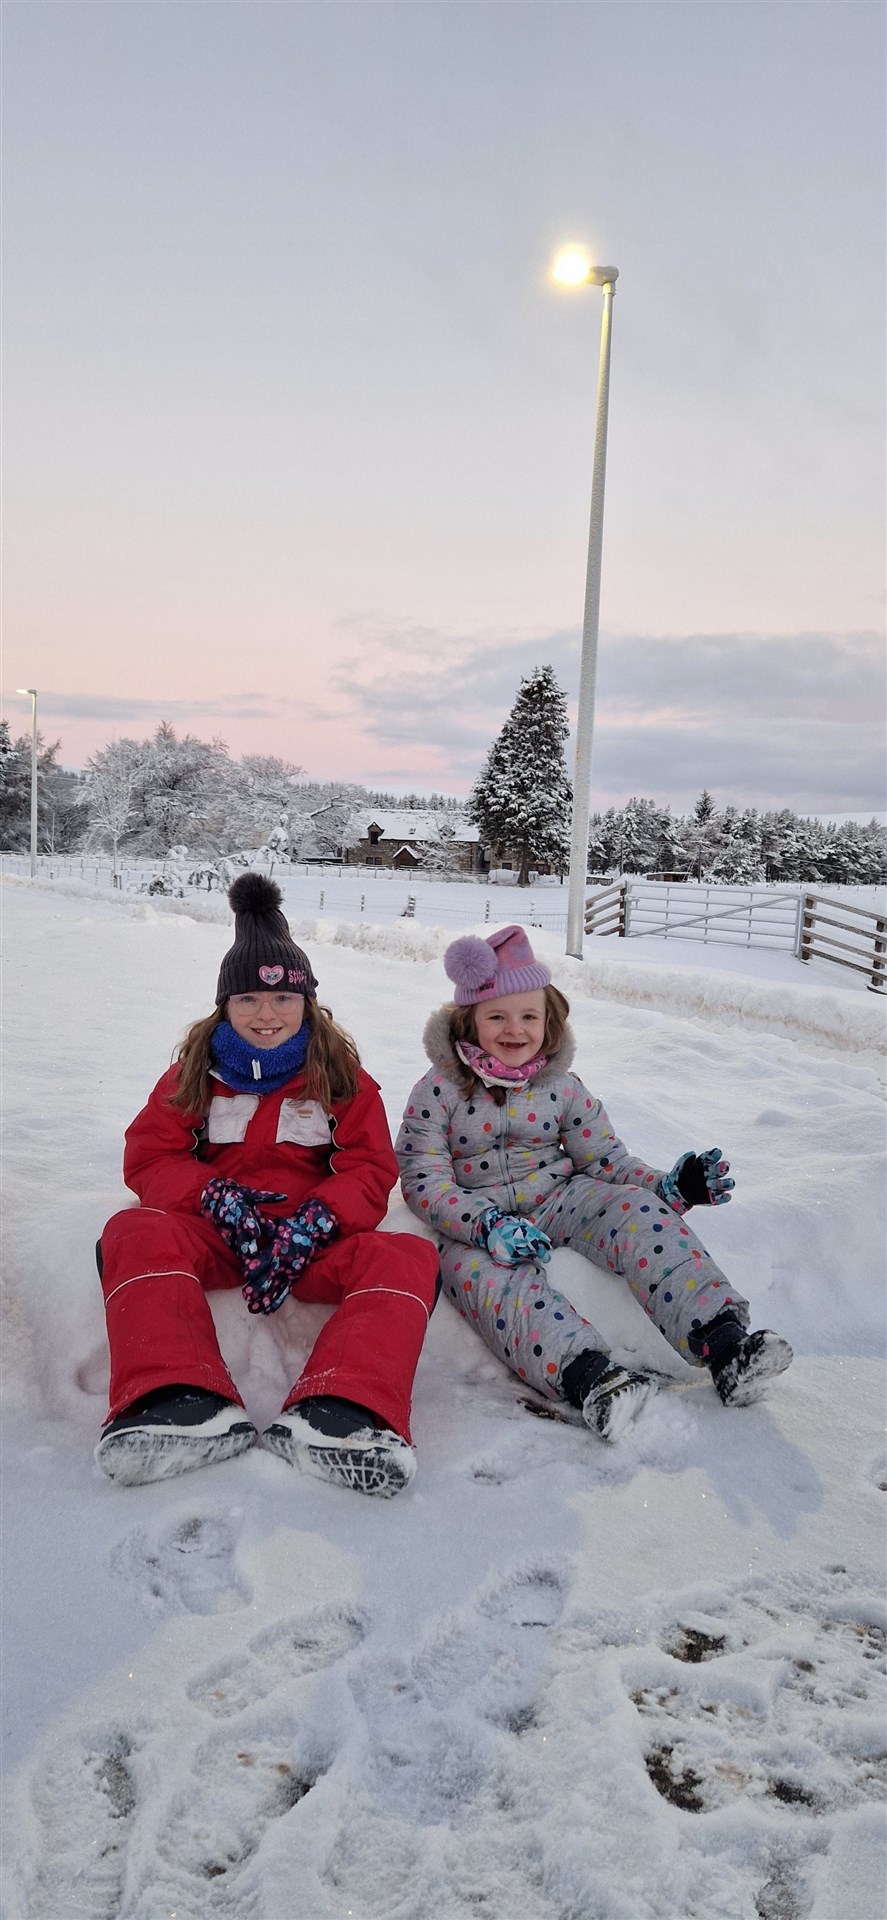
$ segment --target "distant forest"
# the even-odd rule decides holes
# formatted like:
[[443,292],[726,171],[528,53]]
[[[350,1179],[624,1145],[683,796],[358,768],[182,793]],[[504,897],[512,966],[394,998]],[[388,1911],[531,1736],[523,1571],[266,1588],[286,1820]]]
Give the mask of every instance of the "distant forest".
[[[209,860],[245,850],[271,849],[279,861],[335,857],[358,837],[353,817],[368,808],[442,811],[456,837],[468,804],[439,792],[398,794],[353,783],[308,780],[299,767],[272,756],[247,755],[235,761],[222,741],[204,742],[164,725],[148,741],[118,740],[92,756],[81,775],[58,767],[59,744],[38,743],[38,848],[45,853],[109,850],[115,859],[123,854],[165,857],[174,846]],[[689,814],[679,814],[652,799],[633,797],[624,806],[592,814],[589,837],[589,873],[671,873],[746,884],[764,880],[788,883],[874,884],[887,882],[887,830],[879,821],[835,823],[798,815],[790,809],[719,808],[705,790]],[[6,721],[0,721],[0,850],[27,850],[30,833],[31,738],[12,739]],[[427,863],[438,873],[446,870],[439,842]]]

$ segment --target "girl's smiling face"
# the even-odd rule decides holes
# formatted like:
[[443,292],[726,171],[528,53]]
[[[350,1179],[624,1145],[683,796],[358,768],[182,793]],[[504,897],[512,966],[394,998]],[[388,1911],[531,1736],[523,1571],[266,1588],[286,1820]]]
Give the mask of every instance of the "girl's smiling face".
[[262,991],[228,996],[227,1017],[235,1033],[250,1045],[260,1049],[277,1047],[299,1032],[303,1021],[305,1002],[303,995],[285,992]]
[[521,993],[508,994],[481,1002],[474,1007],[474,1021],[478,1044],[486,1052],[508,1065],[522,1065],[542,1050],[546,1020],[545,989],[538,988]]

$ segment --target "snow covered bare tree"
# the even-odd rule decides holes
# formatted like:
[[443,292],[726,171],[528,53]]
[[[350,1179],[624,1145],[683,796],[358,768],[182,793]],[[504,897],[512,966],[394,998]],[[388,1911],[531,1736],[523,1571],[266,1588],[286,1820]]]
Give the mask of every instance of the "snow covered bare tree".
[[281,829],[285,830],[290,843],[291,812],[295,812],[296,783],[302,770],[296,765],[276,756],[247,754],[232,769],[229,785],[225,852],[237,847],[255,848],[270,844],[275,836],[279,858],[286,851],[280,837]]
[[89,809],[89,825],[83,845],[110,846],[112,853],[112,871],[116,873],[119,844],[135,818],[137,785],[141,770],[141,753],[138,743],[128,738],[110,743],[88,759],[80,796],[81,804]]
[[550,665],[536,669],[522,680],[512,711],[492,747],[468,801],[468,815],[493,846],[518,863],[518,885],[528,885],[531,867],[544,865],[562,873],[569,864],[570,817],[572,794],[564,757],[564,745],[568,732],[566,700]]

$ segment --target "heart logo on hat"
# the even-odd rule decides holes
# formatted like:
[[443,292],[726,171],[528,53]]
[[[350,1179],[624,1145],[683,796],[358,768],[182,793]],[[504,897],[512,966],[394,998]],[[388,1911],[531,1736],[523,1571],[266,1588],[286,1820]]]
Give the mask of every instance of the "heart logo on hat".
[[273,966],[263,965],[258,968],[258,977],[265,985],[272,986],[278,984],[284,977],[284,966]]

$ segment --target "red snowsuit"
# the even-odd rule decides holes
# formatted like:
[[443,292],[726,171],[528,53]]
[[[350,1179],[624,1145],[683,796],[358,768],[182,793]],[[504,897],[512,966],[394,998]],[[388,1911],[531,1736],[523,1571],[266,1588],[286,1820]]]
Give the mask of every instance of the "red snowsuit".
[[433,1244],[410,1234],[376,1234],[398,1171],[377,1083],[361,1069],[357,1094],[328,1112],[305,1096],[304,1073],[274,1092],[244,1095],[216,1080],[206,1120],[169,1105],[180,1072],[176,1065],[165,1074],[126,1133],[123,1177],[141,1204],[113,1215],[101,1235],[102,1277],[111,1358],[110,1421],[144,1393],[175,1383],[195,1385],[242,1403],[220,1352],[205,1290],[237,1287],[244,1281],[237,1260],[199,1209],[200,1194],[211,1176],[224,1176],[248,1186],[286,1193],[286,1201],[261,1206],[269,1216],[286,1216],[312,1195],[322,1200],[339,1221],[340,1236],[312,1259],[293,1290],[297,1299],[336,1304],[285,1406],[321,1393],[362,1404],[408,1441],[412,1382],[436,1293],[438,1258]]

